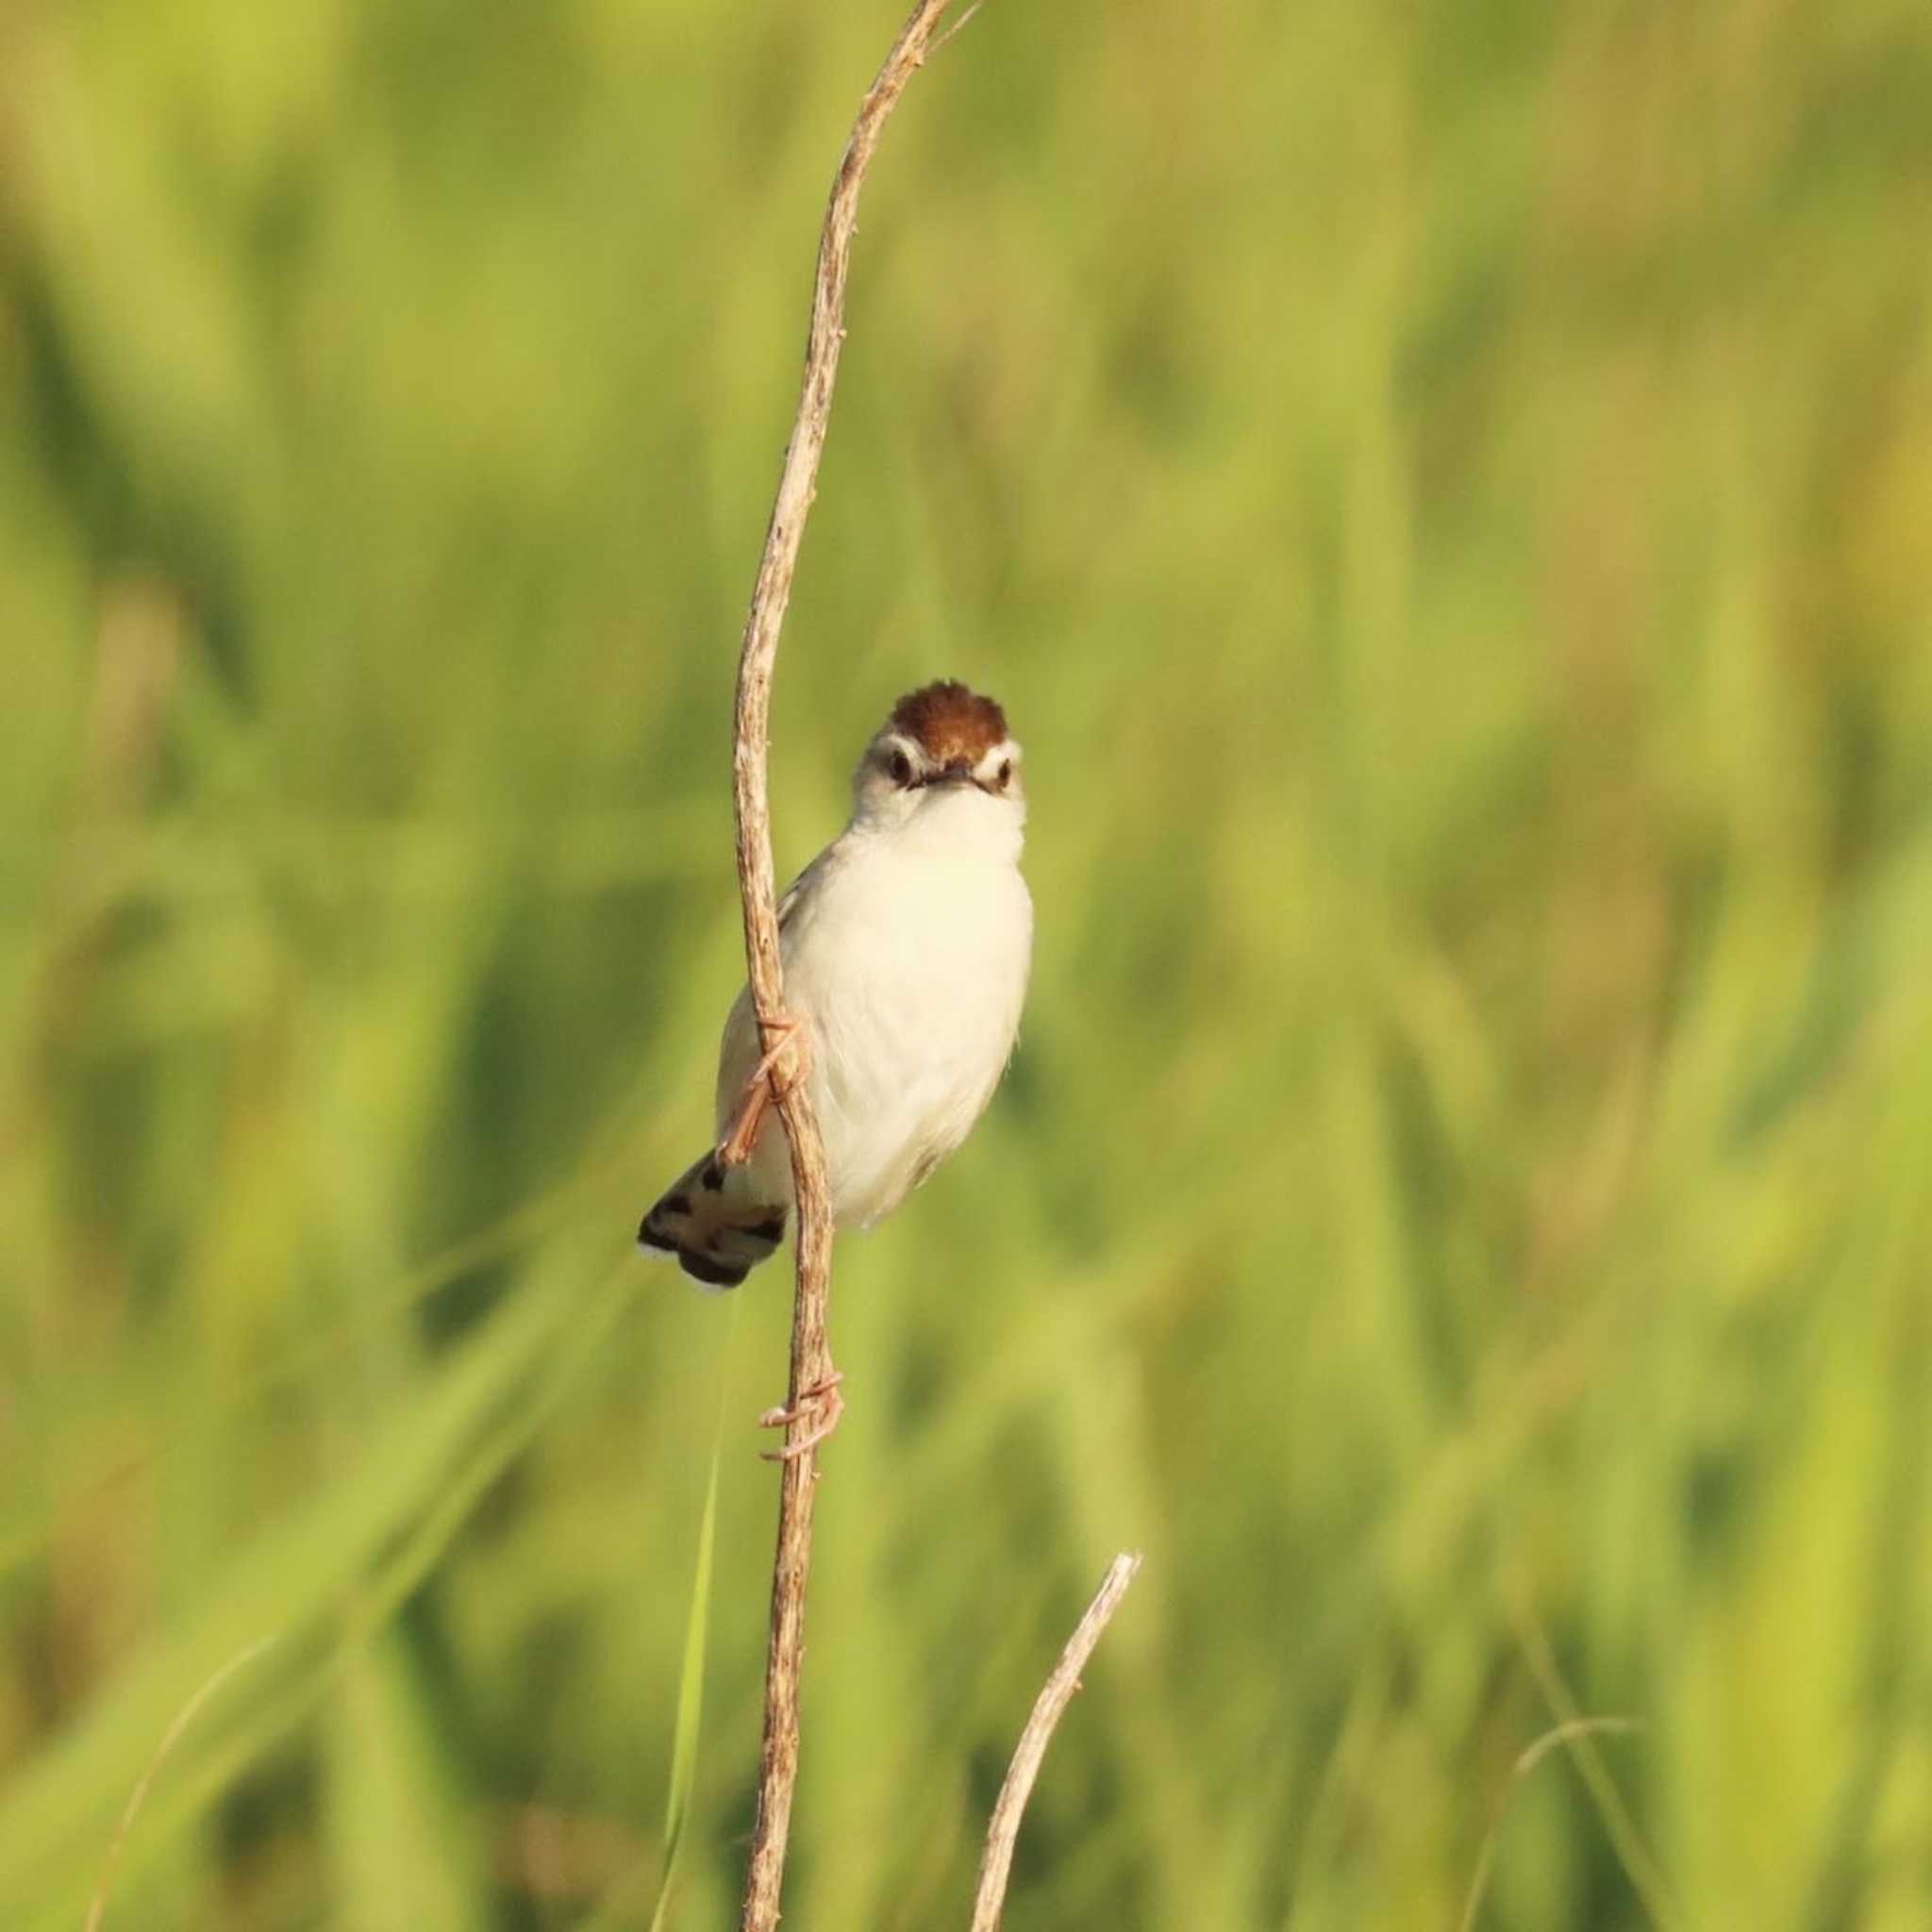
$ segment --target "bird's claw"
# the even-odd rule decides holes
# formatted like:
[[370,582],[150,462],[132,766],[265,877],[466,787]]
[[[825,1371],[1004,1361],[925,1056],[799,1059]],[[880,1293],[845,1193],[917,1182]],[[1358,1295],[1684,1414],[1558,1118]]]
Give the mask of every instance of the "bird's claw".
[[844,1380],[842,1372],[835,1371],[823,1381],[801,1392],[791,1406],[770,1407],[758,1418],[760,1427],[789,1428],[809,1417],[816,1416],[805,1433],[775,1451],[759,1452],[764,1459],[775,1461],[791,1460],[825,1440],[836,1429],[845,1406],[839,1385]]
[[746,1081],[744,1091],[728,1131],[716,1149],[716,1158],[725,1169],[739,1166],[749,1160],[773,1098],[788,1093],[808,1076],[810,1066],[809,1033],[803,1016],[783,1010],[769,1023],[774,1041]]

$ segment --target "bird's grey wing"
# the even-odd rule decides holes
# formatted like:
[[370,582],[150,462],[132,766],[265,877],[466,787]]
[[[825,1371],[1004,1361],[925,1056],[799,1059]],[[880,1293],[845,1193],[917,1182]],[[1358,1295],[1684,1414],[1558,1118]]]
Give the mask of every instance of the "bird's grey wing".
[[824,870],[833,849],[828,847],[804,868],[784,892],[776,908],[776,919],[779,930],[783,934],[808,886]]
[[[726,1019],[721,1041],[715,1101],[717,1130],[721,1138],[728,1128],[744,1095],[745,1087],[763,1054],[749,986],[742,988]],[[780,900],[775,912],[782,941],[806,891],[823,868],[827,855],[823,853],[797,875]]]
[[715,1100],[716,1133],[722,1139],[730,1126],[750,1078],[761,1057],[760,1041],[749,986],[741,991],[727,1016],[721,1040]]

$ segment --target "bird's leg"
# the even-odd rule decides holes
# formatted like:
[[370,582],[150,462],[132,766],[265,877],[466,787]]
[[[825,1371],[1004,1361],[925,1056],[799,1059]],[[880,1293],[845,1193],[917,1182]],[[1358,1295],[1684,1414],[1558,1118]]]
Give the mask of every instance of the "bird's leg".
[[837,1426],[845,1406],[839,1386],[843,1380],[842,1372],[835,1371],[820,1383],[802,1391],[791,1407],[774,1407],[763,1412],[758,1419],[760,1427],[787,1428],[809,1416],[815,1417],[810,1427],[796,1441],[789,1441],[776,1452],[761,1452],[764,1459],[778,1461],[791,1460],[827,1438]]
[[715,1154],[719,1163],[726,1168],[741,1165],[750,1158],[770,1104],[778,1092],[789,1092],[808,1072],[810,1061],[807,1021],[796,1013],[785,1011],[774,1017],[770,1025],[773,1042],[748,1078],[736,1113]]
[[716,1149],[716,1158],[720,1166],[729,1168],[743,1164],[749,1157],[762,1124],[770,1100],[769,1089],[763,1077],[756,1075],[748,1082],[728,1131]]

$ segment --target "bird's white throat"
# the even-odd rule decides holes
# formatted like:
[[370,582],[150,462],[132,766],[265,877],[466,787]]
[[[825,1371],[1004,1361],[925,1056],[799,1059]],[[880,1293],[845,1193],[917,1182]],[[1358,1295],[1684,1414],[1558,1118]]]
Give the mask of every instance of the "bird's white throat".
[[906,801],[910,810],[874,812],[862,805],[854,814],[847,836],[879,840],[906,852],[929,857],[1017,864],[1024,845],[1024,808],[1017,798],[991,796],[974,784],[931,785]]

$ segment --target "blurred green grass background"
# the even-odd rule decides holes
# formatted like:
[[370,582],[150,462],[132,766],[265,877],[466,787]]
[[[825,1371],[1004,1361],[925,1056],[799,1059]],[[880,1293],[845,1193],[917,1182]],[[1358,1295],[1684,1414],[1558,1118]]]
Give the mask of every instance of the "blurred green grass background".
[[[868,189],[832,441],[779,667],[773,779],[781,872],[837,828],[850,759],[897,691],[950,673],[1003,696],[1028,745],[1038,969],[1019,1062],[969,1148],[885,1230],[840,1246],[833,1321],[852,1406],[825,1464],[789,1923],[813,1929],[962,1924],[985,1809],[1043,1670],[1116,1548],[1150,1558],[1049,1758],[1015,1871],[1012,1927],[1454,1929],[1498,1815],[1483,1926],[1919,1932],[1932,1924],[1932,36],[1920,0],[1032,7],[995,0],[915,84]],[[703,1136],[717,1024],[741,974],[724,769],[734,647],[794,396],[814,232],[838,147],[895,9],[424,0],[105,0],[0,15],[0,628],[9,686],[0,805],[0,1915],[10,1929],[78,1924],[122,1807],[196,1687],[259,1638],[157,1775],[112,1894],[108,1926],[527,1928],[644,1924],[659,1888],[680,1661],[712,1443],[723,1441],[706,1719],[671,1927],[732,1924],[753,1779],[774,1485],[750,1419],[781,1391],[789,1286],[775,1267],[723,1304],[631,1256],[636,1213]],[[1510,1785],[1517,1753],[1576,1712],[1640,1722]]]

